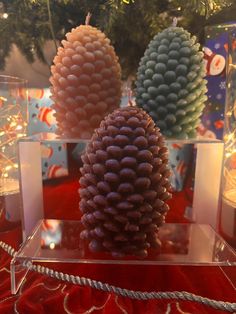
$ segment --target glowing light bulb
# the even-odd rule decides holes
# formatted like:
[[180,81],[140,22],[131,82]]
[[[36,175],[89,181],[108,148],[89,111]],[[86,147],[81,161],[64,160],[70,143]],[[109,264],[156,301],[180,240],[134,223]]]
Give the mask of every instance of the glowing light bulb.
[[0,96],[0,101],[7,101],[7,98],[6,98],[2,96]]
[[24,133],[20,133],[15,136],[18,138],[25,136],[25,134]]
[[55,243],[51,242],[49,245],[50,249],[52,249],[52,251],[55,247]]
[[228,117],[232,116],[232,112],[227,112],[226,115]]
[[8,18],[8,12],[7,14],[6,12],[2,14],[2,16],[5,20],[6,19]]
[[15,121],[13,121],[10,123],[10,127],[13,127],[17,125]]

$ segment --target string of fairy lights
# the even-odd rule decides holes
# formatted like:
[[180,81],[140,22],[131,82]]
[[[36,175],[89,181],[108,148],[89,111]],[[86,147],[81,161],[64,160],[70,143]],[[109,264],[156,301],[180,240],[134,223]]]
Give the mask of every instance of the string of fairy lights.
[[[12,173],[16,173],[18,168],[17,157],[17,140],[22,137],[26,135],[26,131],[27,123],[24,115],[22,109],[23,104],[19,101],[11,101],[11,96],[8,100],[5,96],[0,96],[0,114],[1,118],[0,125],[0,179],[5,180],[12,177]],[[26,101],[23,98],[22,101]]]

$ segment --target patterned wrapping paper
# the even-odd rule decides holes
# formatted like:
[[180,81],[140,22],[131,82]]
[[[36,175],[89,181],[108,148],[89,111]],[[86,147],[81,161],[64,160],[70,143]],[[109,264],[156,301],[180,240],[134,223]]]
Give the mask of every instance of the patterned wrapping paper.
[[[38,89],[29,89],[29,133],[30,135],[41,132],[45,132],[54,133],[56,129],[56,121],[54,115],[54,110],[51,108],[52,102],[50,98],[50,92],[49,88],[42,89]],[[42,169],[42,176],[44,180],[49,179],[56,178],[64,176],[68,176],[68,167],[67,152],[67,148],[66,144],[56,143],[51,142],[46,144],[42,143],[41,147]]]
[[226,73],[227,63],[228,41],[229,32],[231,31],[236,32],[236,23],[232,23],[228,24],[209,26],[205,27],[205,33],[204,56],[207,74],[206,78],[208,82],[207,86],[209,90],[207,94],[208,98],[202,117],[202,122],[197,130],[200,137],[222,139],[223,135],[225,102],[226,90]]
[[185,185],[186,179],[189,172],[189,170],[192,166],[193,154],[193,148],[194,150],[193,144],[187,144],[173,143],[167,145],[169,152],[169,164],[171,172],[171,179],[170,177],[172,187],[174,192],[182,191]]

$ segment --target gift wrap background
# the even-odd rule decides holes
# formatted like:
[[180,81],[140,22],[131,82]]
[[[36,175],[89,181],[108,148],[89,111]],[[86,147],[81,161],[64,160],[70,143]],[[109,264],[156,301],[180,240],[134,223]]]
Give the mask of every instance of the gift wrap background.
[[229,32],[236,33],[236,23],[233,22],[229,24],[211,26],[205,27],[205,33],[204,58],[206,63],[207,77],[206,75],[208,91],[207,95],[208,99],[202,116],[202,122],[198,131],[200,136],[221,139],[223,138],[224,116],[226,89],[226,75],[228,44],[228,40]]
[[[41,89],[35,89],[31,88],[29,91],[29,127],[28,131],[29,135],[31,135],[42,132],[55,132],[56,128],[56,121],[54,115],[53,117],[54,110],[51,108],[52,102],[50,98],[50,92],[49,88]],[[56,143],[51,142],[51,143],[41,145],[42,171],[42,175],[43,179],[48,179],[60,177],[68,175],[68,170],[67,149],[66,144],[62,144]]]

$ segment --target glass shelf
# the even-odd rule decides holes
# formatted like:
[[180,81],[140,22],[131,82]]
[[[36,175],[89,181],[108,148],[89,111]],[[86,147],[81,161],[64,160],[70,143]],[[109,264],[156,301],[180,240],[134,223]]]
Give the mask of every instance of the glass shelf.
[[159,238],[162,242],[162,246],[160,250],[151,249],[147,258],[143,259],[131,256],[127,256],[122,258],[114,258],[110,253],[92,253],[88,251],[87,245],[79,236],[82,226],[80,221],[71,221],[48,219],[44,219],[39,221],[33,232],[26,240],[11,262],[11,287],[13,295],[17,292],[28,271],[24,266],[27,262],[36,263],[43,263],[46,267],[54,268],[64,264],[95,264],[99,265],[104,264],[109,265],[139,265],[172,266],[176,265],[189,266],[212,266],[219,267],[234,288],[236,288],[236,279],[231,276],[236,270],[236,253],[209,225],[197,224],[164,224],[159,231]]
[[[61,142],[66,143],[78,143],[78,141],[85,144],[85,145],[90,141],[85,139],[71,138],[64,138],[54,133],[40,132],[42,133],[37,133],[33,135],[20,138],[20,142],[24,142],[35,141],[46,142],[50,143],[51,141],[55,141],[61,143]],[[166,143],[173,143],[180,142],[183,144],[196,144],[201,143],[199,144],[206,143],[223,143],[223,141],[218,139],[213,138],[209,138],[197,137],[196,138],[186,139],[166,139]]]

